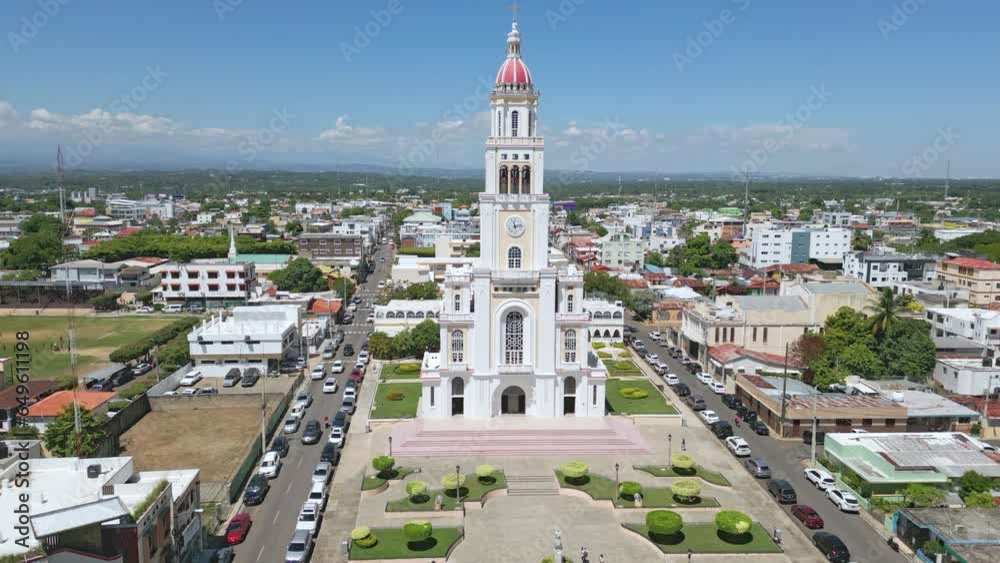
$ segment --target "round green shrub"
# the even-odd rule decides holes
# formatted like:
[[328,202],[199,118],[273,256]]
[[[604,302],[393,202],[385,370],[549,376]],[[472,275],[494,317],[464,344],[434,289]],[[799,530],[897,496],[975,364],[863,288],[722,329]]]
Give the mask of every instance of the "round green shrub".
[[406,394],[398,390],[394,390],[387,393],[385,398],[390,401],[399,401],[403,400],[406,396]]
[[367,537],[371,534],[371,530],[366,526],[360,526],[354,528],[351,532],[351,538],[354,540],[359,540]]
[[732,535],[742,535],[748,533],[752,526],[752,519],[747,515],[741,512],[728,510],[718,512],[715,518],[715,522],[718,529],[723,532]]
[[619,390],[619,394],[626,399],[633,400],[644,399],[648,397],[649,393],[645,390],[637,388],[630,387],[626,387]]
[[464,486],[466,480],[466,476],[460,474],[450,473],[443,476],[440,481],[442,487],[447,490],[452,490]]
[[589,471],[589,467],[587,463],[576,461],[564,463],[562,466],[561,470],[564,476],[569,479],[579,479],[587,475]]
[[625,372],[638,372],[638,369],[634,363],[630,361],[626,360],[623,360],[612,363],[617,370]]
[[368,537],[360,539],[355,541],[355,543],[359,548],[368,549],[377,545],[378,541],[375,533],[373,531]]
[[599,351],[598,353],[597,351],[597,356],[602,359],[610,359],[614,356],[612,354],[607,352]]
[[674,468],[684,470],[693,470],[696,466],[696,461],[691,455],[682,453],[680,454],[673,454],[671,458],[671,466]]
[[619,496],[624,499],[633,501],[636,494],[642,495],[642,487],[640,483],[632,481],[625,481],[619,484]]
[[673,495],[682,499],[693,499],[698,497],[701,492],[701,485],[696,481],[688,479],[675,481],[671,486],[671,492]]
[[410,374],[419,372],[421,366],[417,363],[406,363],[398,365],[397,370],[398,372]]
[[423,541],[431,537],[433,530],[431,522],[427,520],[413,520],[405,524],[403,528],[404,534],[410,542],[418,542]]
[[425,494],[428,488],[426,483],[419,481],[413,481],[406,484],[406,491],[409,497],[419,497]]
[[480,480],[485,479],[493,476],[496,470],[493,466],[487,464],[483,464],[475,467],[475,473]]
[[678,513],[667,510],[654,510],[647,513],[646,518],[646,525],[650,534],[656,535],[667,536],[676,534],[680,532],[683,526],[683,522],[682,518]]
[[372,467],[381,474],[379,475],[391,472],[395,465],[395,459],[390,456],[377,456],[372,461]]

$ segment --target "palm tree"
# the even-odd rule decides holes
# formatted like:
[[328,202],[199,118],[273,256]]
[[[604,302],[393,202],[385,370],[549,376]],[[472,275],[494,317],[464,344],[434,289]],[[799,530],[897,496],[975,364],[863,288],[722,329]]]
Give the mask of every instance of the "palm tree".
[[894,295],[892,291],[888,288],[884,288],[879,294],[879,298],[874,305],[867,306],[866,309],[871,315],[868,320],[869,324],[874,335],[879,338],[885,335],[888,331],[899,319],[900,313],[905,309],[912,299],[911,295]]

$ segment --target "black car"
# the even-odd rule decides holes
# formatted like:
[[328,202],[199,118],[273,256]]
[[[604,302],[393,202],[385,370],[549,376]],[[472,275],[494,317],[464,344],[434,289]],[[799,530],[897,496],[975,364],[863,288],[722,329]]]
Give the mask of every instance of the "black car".
[[767,487],[770,494],[781,504],[795,504],[797,501],[797,496],[795,490],[787,481],[779,479],[773,479],[768,482]]
[[364,351],[370,350],[369,349],[369,344],[367,340],[361,345],[361,350]]
[[265,476],[258,474],[254,474],[251,478],[245,490],[244,497],[244,501],[246,505],[258,505],[262,503],[266,496],[269,489],[269,481]]
[[816,532],[813,537],[813,543],[822,554],[832,563],[849,563],[851,560],[848,549],[841,539],[836,535],[826,532]]
[[242,376],[240,383],[241,387],[248,388],[253,387],[258,381],[260,377],[260,371],[255,368],[251,368],[246,370]]
[[742,401],[734,395],[730,394],[726,394],[721,397],[721,402],[729,408],[734,410],[743,405]]
[[284,457],[289,453],[290,443],[286,437],[280,435],[275,437],[270,446],[269,451],[272,451],[278,453],[280,457]]
[[327,462],[335,466],[339,463],[340,453],[336,445],[328,442],[324,447],[321,453],[320,462]]
[[352,344],[345,344],[343,350],[343,355],[346,356],[352,356],[355,354],[355,350]]
[[[807,445],[811,445],[813,440],[813,430],[805,430],[802,434],[803,443]],[[823,444],[825,435],[825,432],[820,431],[816,433],[816,444]]]
[[303,444],[317,444],[321,438],[323,433],[323,429],[320,422],[314,419],[307,422],[300,439]]
[[724,439],[734,435],[732,425],[727,421],[720,421],[710,425],[710,427],[712,432],[720,439]]
[[335,416],[332,422],[332,428],[340,428],[346,431],[350,425],[350,417],[347,413],[343,412],[338,412]]
[[758,435],[765,436],[769,435],[769,429],[766,424],[759,420],[755,420],[748,425],[754,433]]
[[674,391],[680,398],[689,396],[691,393],[690,387],[684,383],[680,383],[672,387]]

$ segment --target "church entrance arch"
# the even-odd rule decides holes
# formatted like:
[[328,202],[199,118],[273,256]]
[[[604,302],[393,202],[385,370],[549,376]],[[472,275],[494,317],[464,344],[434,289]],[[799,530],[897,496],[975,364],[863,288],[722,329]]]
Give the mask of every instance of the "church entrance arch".
[[501,395],[501,414],[522,415],[526,413],[526,395],[523,389],[517,386],[512,386],[505,388]]

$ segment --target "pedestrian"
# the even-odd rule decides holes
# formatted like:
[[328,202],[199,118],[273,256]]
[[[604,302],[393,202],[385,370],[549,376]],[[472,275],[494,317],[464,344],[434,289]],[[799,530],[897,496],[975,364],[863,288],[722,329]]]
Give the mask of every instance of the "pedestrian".
[[324,417],[324,427],[327,429],[331,428],[330,427],[329,417]]
[[688,561],[690,562],[692,559],[693,552],[692,549],[689,548],[687,555],[688,555]]
[[738,427],[740,427],[741,422],[741,418],[738,414],[735,418],[735,425]]
[[599,557],[599,563],[605,563],[605,559],[604,554],[600,554]]
[[684,438],[682,438],[681,446],[682,452],[686,452],[686,439]]

